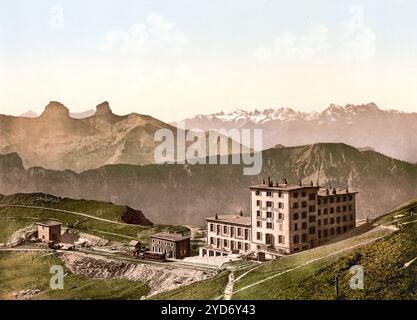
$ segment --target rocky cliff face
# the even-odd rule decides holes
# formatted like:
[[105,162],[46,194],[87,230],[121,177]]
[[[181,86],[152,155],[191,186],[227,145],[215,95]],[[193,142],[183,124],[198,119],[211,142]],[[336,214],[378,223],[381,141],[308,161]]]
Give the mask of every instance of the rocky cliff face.
[[[161,129],[167,129],[171,131],[176,142],[177,135],[185,130],[178,129],[152,117],[134,113],[123,116],[115,115],[112,111],[108,102],[104,102],[97,106],[95,114],[86,118],[76,119],[71,117],[68,108],[58,102],[52,101],[45,108],[44,112],[38,117],[16,117],[0,115],[0,153],[5,154],[15,152],[21,156],[25,167],[41,166],[48,169],[61,170],[67,169],[79,172],[100,167],[109,164],[126,164],[145,165],[155,163],[154,156],[154,150],[162,143],[154,140],[155,132]],[[228,139],[230,151],[233,145],[239,145]],[[175,160],[176,154],[174,150],[169,159]],[[187,147],[193,142],[186,142]]]
[[243,165],[149,165],[145,166],[123,165],[110,165],[80,173],[69,171],[55,171],[37,167],[25,170],[17,154],[0,156],[0,193],[32,192],[39,191],[72,198],[92,199],[125,204],[133,208],[140,208],[146,216],[155,223],[172,224],[202,224],[205,217],[218,213],[222,214],[237,213],[242,209],[247,215],[250,204],[250,195],[248,186],[269,176],[274,180],[280,180],[285,177],[291,183],[297,183],[302,178],[306,183],[319,181],[321,185],[348,186],[359,191],[358,204],[358,217],[378,215],[417,196],[417,165],[393,159],[372,151],[360,151],[345,144],[318,144],[298,147],[271,149],[263,152],[263,167],[260,176],[243,176]]

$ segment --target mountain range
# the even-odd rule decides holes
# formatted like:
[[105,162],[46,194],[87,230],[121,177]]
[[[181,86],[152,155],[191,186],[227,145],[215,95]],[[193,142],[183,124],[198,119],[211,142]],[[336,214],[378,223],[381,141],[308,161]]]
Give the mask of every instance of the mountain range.
[[359,191],[357,210],[357,217],[361,218],[379,215],[417,196],[417,165],[394,159],[371,150],[361,151],[345,144],[323,143],[296,147],[280,147],[263,151],[263,161],[262,172],[257,176],[242,176],[243,164],[213,165],[170,164],[141,166],[121,164],[109,165],[79,173],[67,170],[63,171],[46,169],[41,167],[25,168],[21,157],[16,153],[0,155],[0,193],[7,194],[22,192],[42,192],[77,199],[87,199],[113,202],[140,209],[152,222],[166,224],[203,224],[205,217],[215,214],[235,214],[243,210],[244,214],[249,214],[250,200],[249,185],[260,182],[263,178],[270,177],[274,181],[280,181],[286,177],[290,183],[298,183],[301,179],[308,184],[312,181],[323,186],[342,187],[348,186]]
[[[59,102],[52,101],[45,107],[44,111],[39,117],[30,113],[25,116],[17,117],[4,115],[0,115],[0,153],[10,153],[15,152],[20,155],[26,167],[41,166],[49,169],[62,170],[68,169],[79,172],[100,167],[107,164],[132,164],[143,165],[155,163],[154,156],[155,148],[162,143],[154,140],[154,135],[160,129],[166,129],[170,131],[175,139],[173,150],[166,155],[169,161],[176,162],[177,137],[180,133],[186,135],[189,131],[176,128],[150,116],[133,113],[123,116],[115,115],[106,101],[97,106],[94,115],[89,112],[83,113],[84,117],[79,115],[80,119],[72,118],[69,109]],[[232,148],[241,146],[226,137],[230,153]],[[186,147],[194,142],[186,142]],[[208,136],[206,132],[206,140]]]
[[407,113],[394,110],[382,110],[374,103],[359,105],[350,104],[343,107],[333,104],[321,112],[299,112],[290,108],[268,109],[261,111],[257,110],[249,112],[241,109],[228,113],[223,112],[207,115],[199,115],[185,120],[186,129],[198,128],[202,130],[217,129],[249,128],[250,129],[259,128],[263,130],[263,148],[267,149],[277,145],[290,146],[328,142],[346,143],[358,148],[372,148],[391,157],[417,164],[417,113]]

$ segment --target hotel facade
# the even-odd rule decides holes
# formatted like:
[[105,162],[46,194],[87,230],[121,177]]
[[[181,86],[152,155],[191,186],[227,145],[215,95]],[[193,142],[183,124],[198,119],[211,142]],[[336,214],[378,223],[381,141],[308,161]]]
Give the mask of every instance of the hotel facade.
[[207,218],[207,246],[200,248],[200,256],[226,256],[231,254],[250,255],[256,255],[259,260],[297,252],[313,248],[347,232],[356,227],[356,208],[355,204],[357,192],[353,191],[348,188],[341,189],[328,187],[322,188],[311,183],[307,185],[300,183],[296,185],[288,184],[285,178],[281,183],[273,183],[269,178],[268,181],[257,185],[250,186],[251,194],[251,209],[250,216],[236,215],[217,215],[213,217]]

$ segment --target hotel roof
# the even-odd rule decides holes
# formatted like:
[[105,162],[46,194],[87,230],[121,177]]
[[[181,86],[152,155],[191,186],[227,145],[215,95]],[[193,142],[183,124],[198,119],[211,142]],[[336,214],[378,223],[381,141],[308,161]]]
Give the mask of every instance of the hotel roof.
[[45,226],[49,227],[58,226],[62,225],[62,223],[55,221],[53,221],[49,220],[51,221],[46,221],[38,222],[37,225]]
[[320,188],[319,186],[315,186],[310,184],[306,185],[294,184],[273,184],[271,187],[267,184],[259,184],[255,185],[249,186],[250,189],[262,189],[267,190],[286,191],[291,191],[300,189],[311,188],[316,188],[316,189]]
[[218,215],[216,216],[207,218],[207,220],[214,221],[224,222],[229,223],[238,224],[240,225],[251,226],[251,218],[246,216],[234,215]]
[[180,241],[188,239],[190,239],[190,236],[183,236],[179,234],[170,233],[164,232],[160,233],[154,234],[149,236],[152,238],[156,238],[171,241]]

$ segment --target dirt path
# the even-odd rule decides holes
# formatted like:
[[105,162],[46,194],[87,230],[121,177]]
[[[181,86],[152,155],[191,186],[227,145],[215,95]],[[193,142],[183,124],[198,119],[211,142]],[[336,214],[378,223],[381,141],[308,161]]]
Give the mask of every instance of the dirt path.
[[234,273],[232,272],[229,273],[228,282],[225,288],[224,293],[224,300],[231,300],[233,294],[234,278]]
[[[376,241],[380,239],[384,238],[384,236],[382,236],[364,242],[359,244],[355,245],[336,251],[325,256],[313,259],[306,262],[295,267],[286,270],[261,280],[239,289],[233,292],[233,294],[237,293],[244,290],[248,289],[252,287],[270,280],[274,278],[290,272],[300,268],[321,260],[327,258],[334,256],[338,254],[358,248],[366,245]],[[251,269],[248,273],[252,271]]]
[[10,207],[23,208],[36,209],[52,211],[63,213],[71,214],[88,218],[108,223],[127,226],[132,226],[132,225],[121,222],[106,219],[78,212],[71,211],[59,209],[44,207],[32,206],[18,205],[0,204],[0,207]]

